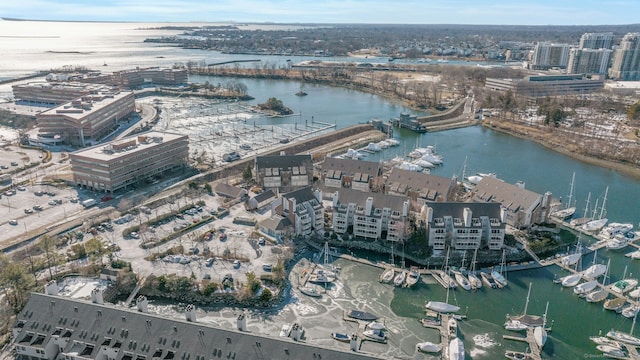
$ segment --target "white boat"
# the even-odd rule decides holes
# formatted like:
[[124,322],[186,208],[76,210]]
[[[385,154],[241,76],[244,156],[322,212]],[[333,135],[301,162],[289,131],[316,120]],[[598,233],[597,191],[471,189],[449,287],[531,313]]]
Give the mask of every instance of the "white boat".
[[430,301],[424,306],[428,309],[441,313],[447,313],[456,312],[460,310],[460,307],[444,302],[434,301]]
[[600,230],[605,226],[609,219],[605,218],[601,218],[603,219],[598,219],[590,221],[582,225],[582,229],[586,231],[592,232],[596,232]]
[[505,264],[506,256],[505,250],[503,250],[502,256],[502,260],[500,266],[500,271],[495,271],[495,270],[491,272],[491,275],[497,284],[499,288],[505,287],[509,284],[508,283],[503,273],[504,268]]
[[380,281],[384,283],[390,283],[393,279],[395,275],[395,272],[393,268],[389,268],[382,273],[380,277]]
[[631,318],[635,316],[637,316],[636,315],[640,309],[640,306],[638,305],[631,305],[624,307],[621,312],[622,315],[627,318]]
[[613,239],[608,240],[606,244],[607,249],[612,250],[617,250],[621,249],[625,247],[630,243],[631,239],[622,234],[616,234]]
[[476,185],[482,180],[482,177],[478,175],[474,175],[467,177],[467,179],[471,184]]
[[623,343],[628,344],[635,346],[640,346],[640,339],[634,336],[633,337],[633,333],[637,317],[637,313],[633,318],[633,322],[629,334],[613,330],[610,331],[605,335],[609,338]]
[[472,289],[478,289],[482,287],[482,281],[473,273],[471,272],[467,274],[467,277],[471,285]]
[[600,302],[607,298],[608,294],[607,290],[601,289],[597,289],[587,294],[585,298],[587,302],[595,303]]
[[605,301],[603,305],[603,308],[607,310],[617,311],[621,309],[625,304],[626,302],[626,298],[621,297],[617,297],[617,298],[610,299]]
[[638,250],[625,254],[625,256],[630,258],[633,259],[640,259],[640,250]]
[[395,276],[394,281],[394,285],[397,286],[401,286],[404,284],[406,277],[406,273],[405,271],[401,271]]
[[617,281],[613,284],[611,285],[610,290],[615,293],[618,294],[623,294],[632,290],[638,285],[638,279],[632,278],[627,278],[629,279],[625,279]]
[[366,326],[367,329],[376,330],[383,330],[387,327],[382,323],[374,321],[373,321],[369,323]]
[[416,271],[410,271],[407,275],[405,280],[404,287],[411,287],[416,284],[419,280],[420,278],[420,274]]
[[456,337],[450,341],[449,346],[449,360],[464,360],[465,358],[465,354],[464,343],[457,337]]
[[506,330],[515,331],[522,331],[527,329],[528,327],[527,325],[523,323],[518,320],[512,320],[510,319],[504,323],[504,326]]
[[318,297],[316,298],[322,297],[322,295],[315,287],[305,286],[303,287],[299,287],[300,292],[308,296],[313,297]]
[[487,273],[483,272],[480,273],[483,282],[489,287],[493,288],[497,288],[498,287],[495,281],[491,275]]
[[434,164],[430,162],[423,159],[419,159],[415,161],[412,163],[424,169],[425,168],[434,168],[435,166]]
[[635,288],[637,289],[633,290],[627,294],[629,297],[636,298],[640,297],[640,288]]
[[575,286],[579,283],[582,278],[582,273],[576,273],[564,277],[563,279],[562,277],[561,285],[564,287],[571,287]]
[[530,298],[532,284],[530,282],[524,308],[522,315],[517,315],[513,316],[507,315],[508,321],[504,324],[506,329],[507,322],[511,327],[516,328],[520,327],[521,325],[530,327],[543,326],[545,322],[544,316],[534,315],[527,315],[528,306]]
[[384,140],[391,146],[399,146],[400,142],[397,140],[393,138],[391,138]]
[[344,157],[349,158],[356,160],[359,160],[365,157],[365,155],[361,153],[356,150],[350,148],[344,156]]
[[417,344],[416,343],[416,347],[417,351],[427,353],[437,353],[441,351],[441,345],[430,342],[422,342]]
[[505,357],[506,359],[515,360],[532,360],[534,359],[531,355],[527,353],[521,352],[511,351],[509,350],[505,352]]
[[596,288],[598,284],[598,280],[594,280],[587,282],[577,285],[573,290],[576,295],[584,295],[592,291]]
[[456,288],[457,286],[455,280],[449,275],[445,272],[444,271],[440,273],[440,276],[444,284],[449,288]]
[[463,289],[468,291],[471,290],[471,285],[468,279],[459,271],[451,271],[454,275],[455,280]]
[[593,342],[598,345],[608,345],[617,348],[621,348],[621,344],[604,336],[592,336],[588,338]]
[[553,212],[549,215],[562,220],[565,220],[571,217],[575,214],[576,208],[574,207],[569,207],[567,208],[561,209]]
[[382,342],[386,341],[386,334],[381,330],[376,330],[371,329],[363,331],[364,336],[377,341]]
[[615,222],[611,223],[601,230],[599,235],[604,238],[610,239],[614,238],[618,234],[624,235],[625,234],[633,229],[633,224],[629,223],[619,223]]
[[604,353],[605,354],[615,355],[617,357],[626,357],[626,353],[622,350],[613,346],[607,345],[597,345],[596,349]]
[[366,146],[366,150],[374,152],[378,152],[382,150],[382,147],[375,143],[369,143],[367,147]]
[[578,263],[583,255],[579,252],[576,252],[576,253],[565,256],[561,259],[561,261],[562,265],[567,266],[572,266]]
[[534,328],[534,339],[537,345],[541,348],[545,345],[547,338],[547,332],[544,328],[544,326],[539,326]]
[[419,172],[423,170],[423,168],[419,166],[406,161],[403,161],[402,163],[396,166],[398,168],[404,170],[416,172]]
[[588,281],[594,280],[605,274],[607,270],[607,266],[603,264],[596,264],[594,265],[593,265],[588,268],[583,273],[583,278]]
[[435,165],[439,165],[443,163],[443,159],[442,156],[431,153],[426,153],[428,154],[424,154],[420,159],[431,163]]
[[457,322],[457,320],[452,315],[448,321],[447,325],[450,336],[457,336],[458,327]]

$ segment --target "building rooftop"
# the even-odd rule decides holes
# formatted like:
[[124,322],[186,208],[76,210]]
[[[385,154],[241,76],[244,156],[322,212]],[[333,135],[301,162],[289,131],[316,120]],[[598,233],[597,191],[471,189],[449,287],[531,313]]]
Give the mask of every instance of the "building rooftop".
[[314,200],[318,201],[317,200],[311,187],[305,187],[300,189],[281,195],[286,199],[295,199],[297,204],[300,204]]
[[474,197],[474,201],[487,202],[497,202],[512,212],[516,212],[521,210],[528,209],[538,201],[541,195],[520,187],[486,175],[476,186],[476,193]]
[[47,110],[40,113],[41,116],[49,116],[60,115],[77,120],[81,120],[88,115],[101,109],[123,98],[132,94],[132,92],[129,91],[125,92],[103,93],[83,96],[79,99],[76,99]]
[[304,167],[305,163],[312,164],[312,160],[311,155],[273,155],[269,156],[256,156],[256,167],[259,169],[266,168],[289,169],[295,167]]
[[401,196],[377,193],[366,192],[350,189],[341,189],[335,192],[338,192],[338,204],[356,204],[364,207],[366,201],[369,197],[373,198],[373,208],[378,209],[389,208],[397,211],[402,212],[404,203],[409,200],[406,196]]
[[380,163],[376,162],[348,159],[343,159],[330,157],[326,157],[322,166],[322,172],[327,173],[331,170],[341,171],[342,175],[353,176],[357,173],[363,173],[373,177],[378,176],[381,170]]
[[105,144],[98,145],[82,149],[72,153],[72,156],[79,157],[85,157],[97,160],[108,161],[134,153],[146,151],[152,148],[160,145],[164,142],[170,141],[188,136],[184,135],[164,132],[152,131],[141,134],[125,138]]
[[404,193],[409,190],[417,192],[421,198],[425,198],[431,201],[447,201],[447,195],[453,186],[453,182],[451,179],[429,174],[416,172],[400,169],[394,167],[391,172],[387,177],[386,184],[392,188],[394,192],[400,193]]
[[481,216],[487,216],[485,217],[500,219],[501,217],[501,205],[498,203],[490,203],[446,202],[440,203],[431,203],[427,205],[433,209],[433,218],[441,218],[446,216],[450,216],[454,218],[463,218],[465,208],[469,208],[472,213],[472,217],[477,218]]

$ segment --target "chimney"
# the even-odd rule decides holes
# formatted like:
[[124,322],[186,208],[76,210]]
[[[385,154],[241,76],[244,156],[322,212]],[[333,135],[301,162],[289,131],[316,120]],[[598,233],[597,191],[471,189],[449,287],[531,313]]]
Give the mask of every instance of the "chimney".
[[321,205],[322,203],[322,196],[323,194],[321,190],[316,190],[314,193],[316,199]]
[[428,206],[426,208],[426,220],[429,224],[429,222],[433,222],[433,208],[432,208]]
[[103,295],[103,290],[100,288],[95,287],[91,292],[91,299],[93,303],[98,304],[104,304]]
[[516,182],[515,185],[521,189],[525,189],[525,185],[524,181],[520,180]]
[[333,200],[333,208],[336,208],[338,206],[339,192],[337,191],[335,192],[334,192],[332,200]]
[[193,304],[189,304],[188,306],[187,304],[185,315],[186,320],[190,322],[196,322],[196,316],[195,307]]
[[52,280],[45,285],[45,293],[48,295],[55,295],[57,296],[59,292],[59,289],[57,284],[56,281]]
[[373,199],[372,197],[368,197],[366,200],[365,211],[365,215],[369,216],[370,214],[371,216],[372,210]]
[[472,216],[472,212],[470,208],[466,207],[463,210],[463,216],[464,226],[466,227],[470,227],[471,225]]
[[351,336],[350,343],[350,349],[355,352],[358,351],[358,339],[356,334],[352,334]]
[[545,208],[549,205],[549,199],[551,199],[552,193],[548,191],[543,195],[542,203],[542,207]]
[[246,317],[244,314],[240,314],[237,319],[237,327],[239,331],[247,331],[247,328]]
[[302,337],[304,331],[302,327],[297,323],[294,323],[292,327],[291,336],[295,341],[299,341]]
[[402,216],[405,217],[409,216],[408,215],[409,205],[409,201],[405,201],[403,204]]
[[148,313],[148,301],[146,297],[142,295],[139,295],[136,302],[137,304],[137,308],[139,312]]
[[505,207],[501,207],[500,212],[500,220],[502,223],[506,223],[507,215],[507,209]]

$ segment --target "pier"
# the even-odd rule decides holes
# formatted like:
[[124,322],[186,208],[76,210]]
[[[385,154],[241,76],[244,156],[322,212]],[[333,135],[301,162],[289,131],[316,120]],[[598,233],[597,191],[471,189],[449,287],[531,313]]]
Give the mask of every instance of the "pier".
[[534,330],[532,327],[528,327],[527,330],[526,337],[507,335],[503,335],[503,339],[517,341],[526,342],[530,350],[530,353],[527,353],[528,358],[524,359],[540,360],[542,359],[541,354],[541,347],[539,347],[535,340],[534,334]]
[[423,327],[434,329],[439,331],[440,337],[441,355],[443,359],[446,359],[447,349],[449,345],[451,334],[449,327],[449,320],[455,315],[438,313],[439,322],[436,324],[431,324],[423,322]]

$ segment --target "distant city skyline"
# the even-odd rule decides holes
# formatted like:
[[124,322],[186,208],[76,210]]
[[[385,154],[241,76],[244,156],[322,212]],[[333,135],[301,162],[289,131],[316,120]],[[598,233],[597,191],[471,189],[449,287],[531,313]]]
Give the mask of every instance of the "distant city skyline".
[[564,0],[560,1],[544,0],[533,1],[469,0],[410,0],[395,2],[384,0],[329,0],[323,1],[291,0],[220,0],[213,2],[198,0],[172,1],[166,0],[113,0],[102,2],[91,0],[25,0],[21,1],[5,1],[0,4],[0,17],[43,20],[97,21],[159,22],[242,22],[309,23],[428,24],[481,24],[514,25],[612,25],[640,23],[640,2],[629,0],[604,1],[600,0]]

